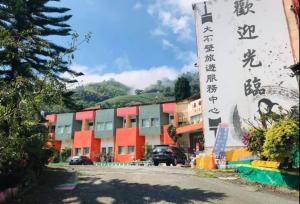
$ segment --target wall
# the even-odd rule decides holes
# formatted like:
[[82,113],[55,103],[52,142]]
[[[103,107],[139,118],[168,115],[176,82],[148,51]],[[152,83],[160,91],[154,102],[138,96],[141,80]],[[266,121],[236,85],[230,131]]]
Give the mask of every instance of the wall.
[[[74,131],[81,130],[81,122],[77,121],[75,121],[74,114],[75,113],[66,113],[64,114],[58,114],[57,117],[57,121],[55,131],[56,139],[59,140],[69,140],[73,138],[74,132]],[[63,133],[60,132],[60,128],[64,127],[66,126],[70,126],[70,131],[68,132],[63,131]]]
[[160,135],[162,133],[162,129],[160,125],[155,127],[142,127],[142,120],[145,119],[158,118],[158,124],[161,124],[161,108],[160,104],[156,104],[154,105],[140,106],[139,111],[139,120],[140,134],[145,136],[147,137]]
[[[95,125],[94,123],[95,136],[96,138],[100,138],[113,137],[115,134],[115,128],[121,125],[120,124],[121,119],[116,117],[116,110],[112,109],[104,109],[102,110],[97,110],[96,112]],[[112,129],[110,130],[99,130],[98,128],[98,124],[96,123],[102,123],[105,122],[112,122]]]
[[[141,159],[143,154],[143,150],[145,142],[145,137],[139,135],[139,129],[137,128],[118,128],[116,131],[116,137],[114,150],[115,152],[114,156],[114,160],[117,162],[127,162],[135,160]],[[125,146],[126,148],[126,152],[127,153],[118,155],[118,147],[121,146]],[[135,152],[131,154],[128,154],[128,146],[135,146]]]

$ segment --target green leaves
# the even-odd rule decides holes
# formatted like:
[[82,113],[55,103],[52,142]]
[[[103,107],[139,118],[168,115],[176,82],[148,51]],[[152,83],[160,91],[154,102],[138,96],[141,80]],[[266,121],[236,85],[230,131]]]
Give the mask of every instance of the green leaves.
[[287,119],[283,119],[269,128],[266,132],[266,140],[263,146],[263,154],[267,159],[272,161],[287,162],[291,163],[293,160],[294,153],[296,149],[299,149],[299,126],[295,120]]

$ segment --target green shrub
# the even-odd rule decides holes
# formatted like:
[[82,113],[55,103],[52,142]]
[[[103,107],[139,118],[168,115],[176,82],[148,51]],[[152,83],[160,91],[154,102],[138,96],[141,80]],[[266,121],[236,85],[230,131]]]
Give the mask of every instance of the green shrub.
[[260,156],[258,157],[262,157],[263,146],[265,141],[265,137],[266,129],[260,128],[252,128],[248,131],[250,132],[244,136],[243,141],[247,148],[247,150],[251,151],[254,154]]
[[296,148],[299,148],[299,127],[297,123],[297,121],[289,119],[284,119],[275,124],[267,130],[266,135],[266,140],[263,146],[263,155],[269,160],[281,162],[285,162],[292,163],[293,159],[293,155],[295,151]]
[[63,150],[62,148],[61,155],[61,162],[66,162],[67,160],[71,155],[72,149],[70,148],[64,148]]

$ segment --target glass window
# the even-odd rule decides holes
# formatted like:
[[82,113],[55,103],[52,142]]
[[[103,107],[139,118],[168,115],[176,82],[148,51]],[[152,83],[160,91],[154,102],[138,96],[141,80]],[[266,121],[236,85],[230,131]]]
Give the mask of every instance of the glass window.
[[92,121],[91,120],[88,124],[88,130],[94,130],[94,122]]
[[131,127],[136,127],[136,118],[131,118]]
[[104,130],[105,124],[102,122],[97,122],[97,130],[102,131],[100,130]]
[[126,126],[126,119],[124,117],[123,122],[123,128],[127,127]]
[[90,148],[88,147],[84,147],[83,150],[83,154],[86,155],[90,153]]
[[200,115],[194,115],[196,116],[192,116],[191,119],[192,124],[199,123],[200,121]]
[[70,125],[66,125],[64,128],[64,133],[71,133],[71,130]]
[[126,154],[126,147],[124,146],[118,146],[118,154],[121,155]]
[[62,126],[58,126],[58,133],[63,134],[64,132],[64,127]]
[[150,120],[148,119],[142,119],[142,127],[150,127]]
[[55,125],[53,125],[49,127],[49,132],[51,133],[55,132]]
[[111,155],[113,155],[113,147],[108,147],[108,153]]
[[105,130],[112,130],[112,123],[110,120],[109,122],[105,122]]
[[134,153],[135,149],[135,146],[128,146],[128,154]]
[[106,147],[103,147],[101,151],[102,156],[103,155],[106,155]]
[[75,148],[75,154],[76,156],[80,156],[81,152],[81,148]]
[[159,126],[159,119],[157,118],[151,118],[151,127],[155,127]]
[[174,115],[170,115],[169,118],[169,124],[174,124]]

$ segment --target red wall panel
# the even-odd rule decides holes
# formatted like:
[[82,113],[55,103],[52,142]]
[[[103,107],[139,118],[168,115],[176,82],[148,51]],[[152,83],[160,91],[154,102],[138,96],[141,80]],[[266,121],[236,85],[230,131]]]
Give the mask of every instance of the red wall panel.
[[[114,161],[117,162],[128,162],[141,159],[143,154],[143,148],[145,143],[145,139],[143,136],[139,136],[139,129],[137,128],[118,128],[116,131],[115,148]],[[126,153],[124,154],[118,154],[118,147],[123,145],[126,149]],[[128,154],[128,146],[134,146],[135,148],[135,152],[131,154]]]
[[[99,157],[100,151],[101,140],[99,139],[95,139],[94,136],[94,131],[76,131],[74,137],[73,145],[72,150],[74,156],[75,154],[75,148],[81,148],[81,150],[82,151],[84,147],[89,147],[90,149],[89,158],[93,161],[97,161]],[[82,152],[80,153],[82,154]]]
[[47,114],[46,119],[48,122],[52,122],[52,123],[56,122],[57,118],[58,117],[54,114],[50,115],[48,115]]
[[164,103],[166,104],[162,104],[162,106],[163,112],[168,113],[174,113],[176,110],[176,103]]
[[86,111],[82,112],[77,112],[75,116],[75,119],[78,120],[94,120],[95,118],[95,111]]
[[137,115],[139,114],[139,110],[138,106],[132,106],[134,107],[130,107],[118,108],[117,111],[117,116],[120,117],[124,117],[128,115]]

